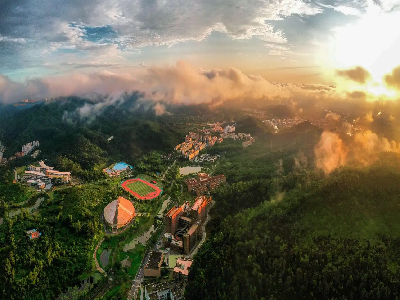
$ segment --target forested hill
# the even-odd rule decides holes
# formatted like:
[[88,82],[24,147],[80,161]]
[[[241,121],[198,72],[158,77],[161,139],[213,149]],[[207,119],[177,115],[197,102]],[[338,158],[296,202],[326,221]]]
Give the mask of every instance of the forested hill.
[[[108,160],[114,160],[123,159],[132,164],[136,158],[151,150],[169,151],[184,137],[185,131],[167,116],[157,117],[151,108],[142,107],[134,94],[122,104],[96,107],[96,102],[74,97],[64,98],[45,104],[36,105],[32,108],[5,114],[0,119],[0,139],[6,147],[5,157],[9,157],[21,149],[22,144],[35,140],[40,140],[41,158],[54,159],[60,156],[66,156],[76,162],[86,156],[87,158],[81,168],[92,168],[96,164]],[[106,140],[113,136],[111,141]],[[90,113],[83,114],[86,110]]]
[[[225,219],[219,227],[215,222],[211,237],[205,244],[195,259],[189,278],[190,283],[187,289],[187,299],[335,299],[397,299],[400,292],[400,160],[398,155],[385,153],[380,156],[378,162],[368,167],[362,168],[345,167],[336,171],[327,178],[309,173],[304,173],[301,180],[297,181],[297,187],[284,196],[270,197],[269,184],[258,184],[256,195],[248,184],[238,183],[216,195],[217,202],[212,212],[214,218]],[[236,202],[245,203],[249,209],[241,210]],[[260,204],[255,206],[258,198]]]

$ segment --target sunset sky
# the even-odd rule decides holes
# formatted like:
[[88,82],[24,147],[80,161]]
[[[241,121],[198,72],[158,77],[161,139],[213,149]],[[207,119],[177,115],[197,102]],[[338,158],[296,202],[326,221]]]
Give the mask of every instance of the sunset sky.
[[101,0],[89,1],[33,0],[10,1],[0,0],[0,73],[13,82],[21,82],[32,79],[70,74],[106,71],[115,73],[136,71],[144,68],[171,65],[183,60],[191,65],[205,70],[235,68],[246,74],[259,75],[269,81],[305,83],[337,84],[337,69],[346,69],[359,66],[368,71],[374,81],[374,89],[381,82],[384,75],[400,64],[400,1],[357,0],[351,1],[251,0],[200,0]]

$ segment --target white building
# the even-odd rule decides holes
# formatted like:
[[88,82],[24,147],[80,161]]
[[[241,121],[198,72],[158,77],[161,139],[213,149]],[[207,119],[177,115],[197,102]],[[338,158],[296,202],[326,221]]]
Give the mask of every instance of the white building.
[[39,147],[39,141],[34,141],[29,143],[28,143],[22,146],[22,150],[21,152],[25,155],[26,155],[30,152],[36,147]]
[[234,125],[230,126],[229,125],[224,128],[224,133],[231,133],[235,132],[235,127]]

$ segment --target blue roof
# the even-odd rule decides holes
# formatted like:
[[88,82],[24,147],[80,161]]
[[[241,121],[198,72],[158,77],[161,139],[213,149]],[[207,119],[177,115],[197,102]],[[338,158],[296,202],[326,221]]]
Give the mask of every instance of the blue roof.
[[131,168],[133,167],[129,165],[124,162],[118,162],[120,163],[116,163],[113,168],[113,170],[119,171],[122,170],[129,168]]

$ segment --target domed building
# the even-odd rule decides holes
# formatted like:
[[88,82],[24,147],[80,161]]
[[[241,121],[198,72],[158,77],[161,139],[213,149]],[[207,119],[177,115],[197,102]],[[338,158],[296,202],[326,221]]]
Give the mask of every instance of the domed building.
[[130,201],[122,197],[118,197],[118,199],[113,201],[106,206],[104,210],[104,216],[106,221],[114,228],[118,229],[128,224],[136,215],[134,206]]

